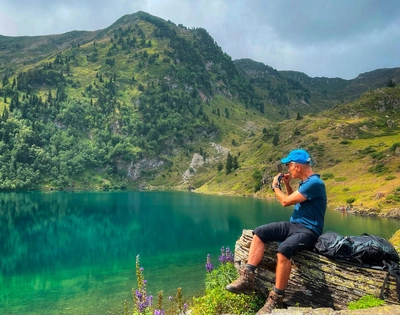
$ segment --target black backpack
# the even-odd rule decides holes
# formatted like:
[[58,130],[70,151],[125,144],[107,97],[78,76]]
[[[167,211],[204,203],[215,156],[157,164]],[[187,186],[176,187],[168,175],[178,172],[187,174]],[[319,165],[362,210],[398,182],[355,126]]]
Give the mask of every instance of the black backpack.
[[319,237],[315,246],[316,252],[334,260],[346,262],[354,264],[358,264],[364,267],[380,267],[384,266],[384,261],[388,262],[391,261],[398,263],[400,259],[398,253],[390,242],[383,238],[378,236],[365,234],[365,233],[360,236],[343,236],[335,232],[326,232]]
[[399,255],[391,243],[385,239],[381,237],[373,235],[369,235],[365,233],[360,236],[343,236],[335,232],[327,232],[319,236],[317,243],[315,245],[315,252],[339,262],[352,264],[362,267],[385,270],[389,272],[385,280],[381,291],[380,298],[383,298],[384,287],[386,286],[389,275],[396,277],[396,289],[399,297],[400,295],[400,276]]

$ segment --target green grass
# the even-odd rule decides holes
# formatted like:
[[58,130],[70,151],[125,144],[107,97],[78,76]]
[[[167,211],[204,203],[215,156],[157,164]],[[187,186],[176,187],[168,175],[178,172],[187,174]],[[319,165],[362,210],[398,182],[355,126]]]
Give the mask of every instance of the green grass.
[[375,297],[371,295],[367,295],[367,296],[362,297],[357,301],[349,303],[348,308],[350,310],[364,309],[376,307],[384,305],[385,303],[383,300],[376,298]]

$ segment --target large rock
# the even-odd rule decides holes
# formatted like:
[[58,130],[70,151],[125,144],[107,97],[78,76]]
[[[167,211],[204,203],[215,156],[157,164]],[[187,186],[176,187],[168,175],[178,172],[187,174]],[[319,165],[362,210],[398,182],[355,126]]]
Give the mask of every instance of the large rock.
[[[335,262],[311,251],[303,251],[292,257],[292,270],[289,282],[286,291],[285,303],[289,306],[294,306],[318,308],[325,307],[340,310],[347,308],[349,302],[355,301],[366,295],[372,295],[379,297],[380,292],[387,274],[386,271],[358,267],[352,265]],[[277,246],[277,242],[271,242],[266,244],[263,260],[258,267],[255,282],[256,289],[267,295],[275,282],[276,252]],[[252,237],[252,230],[243,230],[243,233],[236,243],[235,248],[235,265],[237,269],[242,269],[247,261],[248,253]],[[390,276],[384,291],[385,302],[389,304],[395,304],[399,305],[399,298],[396,292],[396,285],[395,278]]]

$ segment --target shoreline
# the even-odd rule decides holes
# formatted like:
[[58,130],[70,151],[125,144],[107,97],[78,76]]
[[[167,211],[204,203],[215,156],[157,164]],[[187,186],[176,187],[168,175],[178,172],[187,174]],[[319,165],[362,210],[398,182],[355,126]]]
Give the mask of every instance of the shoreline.
[[381,210],[374,208],[369,208],[353,207],[349,210],[343,210],[339,207],[336,207],[335,210],[342,213],[346,213],[352,215],[375,217],[394,219],[400,219],[400,208],[397,208],[385,209],[385,212],[381,212]]

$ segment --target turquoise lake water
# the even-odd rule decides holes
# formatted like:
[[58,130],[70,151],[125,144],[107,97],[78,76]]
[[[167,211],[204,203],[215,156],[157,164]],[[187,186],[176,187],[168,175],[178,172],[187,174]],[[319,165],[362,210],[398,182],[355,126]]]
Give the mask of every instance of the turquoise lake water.
[[[272,201],[248,198],[204,195],[186,192],[58,192],[0,193],[0,314],[123,314],[124,300],[132,304],[131,290],[136,287],[135,264],[136,256],[140,254],[140,263],[143,268],[149,293],[155,296],[162,289],[166,300],[169,295],[175,295],[176,289],[181,286],[184,297],[200,295],[204,287],[206,255],[211,254],[214,265],[218,265],[218,257],[222,246],[229,246],[232,250],[243,229],[251,229],[259,225],[273,221],[286,220],[290,217],[292,208],[284,208]],[[345,235],[359,235],[365,232],[389,238],[400,228],[400,220],[348,216],[332,210],[327,210],[325,231],[332,230]]]

